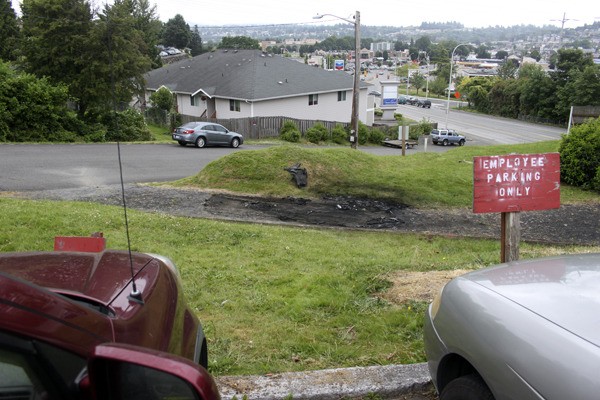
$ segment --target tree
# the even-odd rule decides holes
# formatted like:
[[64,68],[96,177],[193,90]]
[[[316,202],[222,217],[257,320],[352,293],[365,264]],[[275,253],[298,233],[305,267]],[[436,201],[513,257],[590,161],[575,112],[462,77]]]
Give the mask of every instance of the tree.
[[116,103],[121,108],[126,108],[134,95],[143,93],[144,87],[144,75],[151,67],[151,61],[147,54],[146,44],[143,37],[143,33],[135,28],[134,17],[129,13],[128,4],[121,0],[115,0],[113,5],[106,5],[103,11],[95,22],[89,36],[88,50],[85,59],[87,84],[81,100],[84,114],[91,106],[94,114],[101,115],[110,111]]
[[16,45],[19,37],[19,29],[15,12],[11,4],[10,0],[0,0],[0,59],[9,60],[15,60]]
[[507,60],[498,68],[498,72],[497,75],[502,79],[510,79],[515,78],[518,70],[518,63],[514,60]]
[[193,30],[192,31],[191,39],[189,45],[190,51],[192,56],[196,56],[202,53],[203,51],[203,46],[202,39],[200,35],[198,25],[195,25]]
[[221,42],[218,46],[218,48],[223,49],[261,49],[259,41],[246,36],[236,36],[234,37],[223,37]]
[[417,96],[420,89],[420,88],[424,87],[426,82],[426,78],[421,74],[417,72],[411,75],[410,82],[411,86],[415,88],[417,91]]
[[423,36],[418,39],[415,42],[414,46],[420,51],[425,51],[425,52],[429,51],[429,49],[431,45],[431,39],[427,36]]
[[146,46],[145,53],[153,62],[152,68],[157,68],[161,66],[162,62],[159,56],[159,51],[156,45],[159,43],[162,27],[162,23],[158,18],[156,11],[156,5],[150,6],[149,0],[126,0],[125,4],[133,18],[135,29],[141,33],[141,36]]
[[476,54],[477,58],[482,59],[487,59],[491,58],[491,54],[488,49],[485,45],[480,45],[476,50]]
[[568,184],[596,190],[600,192],[600,117],[577,126],[573,127],[568,135],[564,135],[559,148],[561,163],[561,179]]
[[508,55],[509,55],[507,51],[503,50],[498,50],[495,55],[495,59],[503,60],[507,59]]
[[178,14],[173,18],[168,20],[165,24],[162,37],[162,41],[165,46],[169,46],[181,49],[188,47],[192,37],[192,32],[182,15]]
[[558,120],[555,113],[557,100],[556,89],[557,87],[555,81],[547,75],[540,65],[526,64],[521,66],[518,72],[518,79],[521,91],[520,100],[520,114],[553,120]]
[[77,138],[75,131],[79,127],[73,112],[67,109],[67,104],[69,97],[67,88],[64,84],[52,85],[47,78],[37,78],[32,74],[16,72],[7,64],[0,62],[0,141],[16,141],[20,142],[31,141],[73,141]]
[[22,9],[23,34],[20,49],[23,58],[21,62],[25,71],[32,73],[39,77],[47,77],[53,84],[63,83],[70,86],[70,93],[78,98],[87,78],[81,73],[86,67],[82,54],[88,47],[92,16],[90,5],[84,0],[23,0]]

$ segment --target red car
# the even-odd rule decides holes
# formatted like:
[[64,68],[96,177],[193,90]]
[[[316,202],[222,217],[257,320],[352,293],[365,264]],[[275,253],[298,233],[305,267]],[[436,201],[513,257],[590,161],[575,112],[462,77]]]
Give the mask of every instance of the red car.
[[[166,258],[152,254],[132,253],[125,251],[105,250],[102,244],[93,252],[65,251],[0,254],[0,398],[35,399],[81,399],[126,398],[131,399],[190,398],[216,400],[220,398],[215,383],[206,370],[207,358],[206,339],[199,321],[184,300],[179,275],[173,263]],[[57,238],[55,248],[70,249],[103,243],[104,238]]]

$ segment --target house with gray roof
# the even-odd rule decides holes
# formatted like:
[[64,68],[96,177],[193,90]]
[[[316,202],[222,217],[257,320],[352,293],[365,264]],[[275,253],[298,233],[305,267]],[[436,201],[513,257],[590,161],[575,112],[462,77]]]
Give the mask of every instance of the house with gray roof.
[[[212,118],[238,118],[272,116],[283,116],[292,118],[344,122],[350,122],[352,101],[353,77],[344,71],[329,71],[307,65],[289,58],[265,53],[259,50],[217,50],[167,65],[146,74],[146,100],[149,104],[149,95],[163,86],[167,88],[175,95],[178,113],[192,116]],[[367,112],[368,84],[361,81],[359,93],[359,119],[368,126],[373,124],[373,111],[372,106]]]

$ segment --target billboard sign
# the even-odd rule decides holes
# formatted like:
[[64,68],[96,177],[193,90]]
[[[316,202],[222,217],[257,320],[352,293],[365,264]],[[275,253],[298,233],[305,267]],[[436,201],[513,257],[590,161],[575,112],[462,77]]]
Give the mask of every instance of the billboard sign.
[[477,213],[500,212],[514,212],[560,208],[560,157],[558,153],[547,153],[545,154],[514,154],[498,156],[486,156],[474,157],[474,168],[473,212]]
[[334,63],[334,69],[337,71],[343,71],[344,69],[344,60],[335,60]]

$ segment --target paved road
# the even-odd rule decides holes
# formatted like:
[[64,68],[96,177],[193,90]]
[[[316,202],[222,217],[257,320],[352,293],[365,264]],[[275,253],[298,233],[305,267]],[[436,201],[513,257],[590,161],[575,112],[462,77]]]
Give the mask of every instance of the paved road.
[[[440,128],[446,127],[446,115],[448,120],[447,127],[458,131],[466,136],[470,144],[477,145],[504,144],[517,144],[560,139],[562,134],[566,133],[566,129],[551,126],[536,124],[510,119],[459,111],[451,108],[447,115],[446,110],[446,102],[433,99],[431,109],[425,109],[409,105],[402,105],[398,107],[398,112],[413,120],[420,121],[424,119],[439,123]],[[454,107],[452,101],[450,107]]]
[[[18,191],[73,188],[87,186],[98,186],[120,184],[117,144],[34,144],[10,144],[0,146],[0,191]],[[175,180],[195,174],[210,162],[234,151],[240,151],[261,148],[256,146],[243,146],[238,149],[224,148],[211,148],[199,149],[190,146],[184,147],[169,143],[162,144],[124,144],[120,145],[123,170],[124,183],[145,182],[157,182]]]
[[[0,144],[0,191],[17,191],[58,189],[110,185],[120,183],[117,144]],[[120,145],[123,164],[124,183],[171,181],[196,174],[210,162],[232,152],[264,148],[260,146],[245,145],[237,149],[225,148],[210,148],[198,149],[192,146],[182,147],[172,143],[155,144],[124,144]],[[510,144],[560,139],[563,129],[451,110],[448,117],[448,126],[466,135],[469,145]],[[444,127],[446,117],[445,102],[435,101],[431,109],[423,109],[413,106],[398,106],[399,111],[414,120],[428,119],[439,122]],[[359,146],[360,150],[379,155],[401,155],[401,149]],[[429,145],[426,150],[423,146],[407,150],[406,154],[424,151],[432,152],[447,151],[446,147]]]

